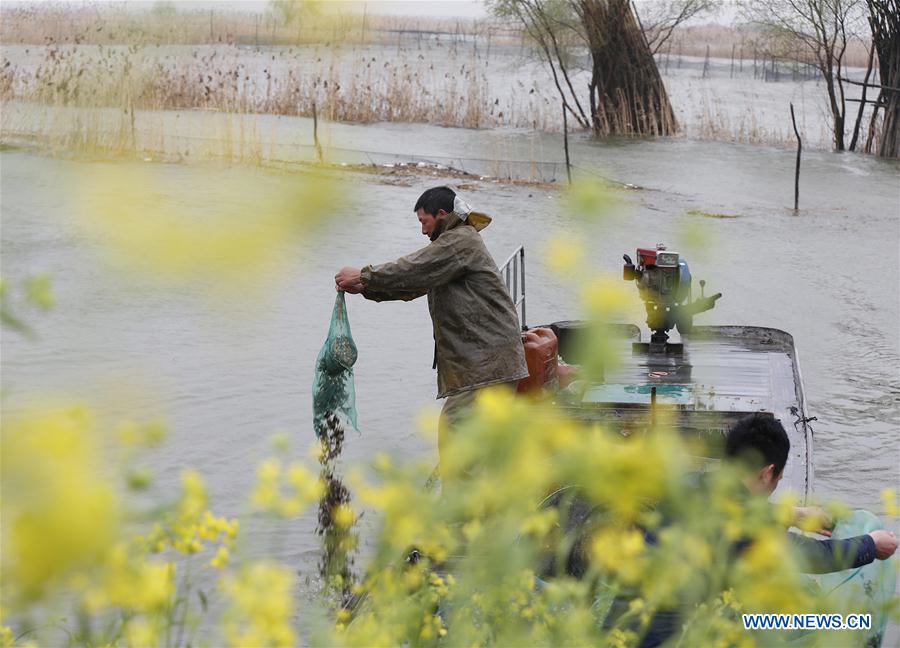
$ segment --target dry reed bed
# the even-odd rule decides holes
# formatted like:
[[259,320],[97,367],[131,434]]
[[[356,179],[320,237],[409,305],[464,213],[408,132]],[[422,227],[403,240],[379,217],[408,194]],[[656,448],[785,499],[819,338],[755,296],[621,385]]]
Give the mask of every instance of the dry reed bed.
[[[373,47],[293,47],[260,49],[231,46],[137,46],[121,47],[52,45],[45,48],[24,48],[30,53],[15,63],[5,58],[0,65],[0,98],[59,106],[116,107],[127,113],[135,109],[156,110],[197,109],[224,112],[311,116],[344,123],[407,122],[473,128],[510,127],[554,131],[562,128],[553,88],[541,64],[521,58],[517,51],[495,51],[490,58],[473,48],[461,51],[442,45],[411,48]],[[742,92],[729,99],[720,96],[717,111],[726,116],[710,120],[707,96],[698,97],[684,84],[703,83],[706,95],[731,79],[690,79],[692,71],[668,60],[661,68],[685,133],[692,137],[775,143],[784,139],[768,137],[771,131],[743,117],[755,92]],[[752,86],[774,92],[790,89],[784,84],[758,84]],[[749,66],[740,82],[751,85]],[[721,104],[730,100],[739,104],[729,109]]]
[[[104,130],[132,129],[134,112],[194,109],[239,115],[261,114],[311,116],[315,105],[319,118],[336,122],[414,122],[473,128],[512,126],[531,130],[558,131],[561,126],[552,86],[539,81],[543,69],[536,62],[520,65],[514,78],[504,74],[497,59],[488,63],[480,56],[447,57],[442,68],[416,51],[402,50],[352,51],[328,61],[329,50],[278,48],[255,52],[228,46],[193,48],[54,46],[31,51],[32,60],[13,63],[6,59],[0,67],[0,97],[5,101],[22,101],[54,107],[114,108],[115,123]],[[805,84],[761,82],[745,79],[698,78],[698,71],[673,65],[666,82],[684,137],[779,145],[794,141],[789,125],[775,104],[786,104]],[[815,123],[818,110],[811,104],[800,112],[801,128],[813,146],[817,139],[827,146],[828,133]],[[85,124],[94,123],[82,115],[73,127],[84,138]],[[817,92],[813,83],[806,91],[812,103]],[[767,93],[768,101],[758,96],[761,90]]]
[[[7,45],[0,67],[0,98],[59,107],[116,108],[123,117],[104,131],[134,130],[134,111],[199,109],[240,115],[255,113],[318,117],[337,122],[414,122],[473,128],[513,127],[534,130],[561,130],[561,121],[555,92],[546,69],[508,31],[495,41],[485,27],[472,22],[430,22],[369,16],[364,27],[353,17],[333,28],[333,33],[352,34],[354,29],[374,43],[384,36],[398,39],[389,45],[358,45],[338,41],[324,44],[265,47],[232,44],[210,45],[90,45],[93,40],[133,38],[144,42],[159,31],[154,25],[172,26],[171,41],[202,35],[191,13],[179,14],[179,28],[170,17],[150,15],[148,24],[136,24],[132,13],[32,9],[4,10],[0,33],[26,41],[43,33],[46,45]],[[660,66],[685,136],[753,143],[784,144],[794,139],[783,118],[757,113],[761,101],[756,94],[766,94],[768,103],[788,101],[799,85],[751,82],[746,62],[741,87],[728,86],[727,58],[719,61],[718,79],[691,79],[687,54],[713,42],[710,53],[728,54],[738,32],[727,27],[687,28],[675,34],[669,48],[684,55],[661,53]],[[235,20],[231,34],[245,34],[247,14],[213,14],[213,23],[205,12],[207,29]],[[810,145],[828,146],[827,133],[814,121],[803,133],[812,136]],[[72,128],[83,138],[88,119],[82,118]],[[59,43],[71,37],[79,44]],[[140,34],[127,31],[128,24]]]
[[398,55],[391,47],[379,52],[346,53],[335,59],[334,51],[291,47],[252,52],[233,46],[174,50],[152,46],[105,47],[50,45],[37,64],[15,63],[4,57],[0,71],[0,99],[27,101],[52,105],[162,110],[195,109],[231,112],[310,116],[345,122],[417,122],[471,128],[507,126],[546,129],[553,127],[549,117],[555,110],[543,111],[540,106],[550,104],[519,82],[519,92],[497,96],[491,94],[491,86],[480,55],[452,54],[438,67],[415,50],[402,49]]
[[[713,58],[742,60],[748,61],[774,58],[785,63],[797,61],[810,64],[814,63],[810,56],[797,52],[784,52],[762,31],[751,26],[731,26],[708,24],[695,26],[684,26],[677,28],[659,53],[683,56],[706,56],[707,52]],[[849,43],[845,58],[845,65],[852,67],[865,67],[868,59],[868,49],[871,43],[857,40]]]
[[[156,11],[137,12],[120,6],[87,3],[76,6],[48,4],[17,7],[0,6],[0,42],[8,44],[101,44],[105,45],[164,44],[252,44],[257,46],[294,45],[327,42],[331,44],[397,44],[408,38],[469,42],[480,38],[489,49],[492,41],[495,45],[523,44],[526,38],[519,24],[494,18],[477,19],[397,16],[335,11],[303,14],[297,21],[288,23],[271,13],[253,13],[216,9],[170,11],[163,5]],[[685,56],[737,57],[746,60],[769,58],[776,48],[763,32],[749,25],[710,25],[678,26],[660,52]],[[869,42],[855,41],[849,44],[844,60],[849,67],[866,66]],[[803,59],[802,55],[780,52],[776,57],[787,61]]]
[[519,41],[522,33],[518,26],[491,19],[390,16],[357,12],[347,12],[327,11],[304,13],[298,20],[288,22],[272,13],[254,13],[212,8],[192,10],[184,3],[176,14],[164,7],[144,12],[130,11],[119,5],[88,4],[76,6],[44,4],[1,8],[0,41],[7,43],[38,44],[227,44],[290,45],[319,42],[385,44],[396,43],[398,37],[407,37],[412,34],[468,41],[476,36],[489,37],[498,41]]

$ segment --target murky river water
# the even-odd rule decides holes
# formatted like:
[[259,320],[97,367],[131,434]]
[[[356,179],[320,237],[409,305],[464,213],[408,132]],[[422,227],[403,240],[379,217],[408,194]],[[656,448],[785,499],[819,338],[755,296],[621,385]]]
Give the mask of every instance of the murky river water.
[[[411,209],[421,191],[437,183],[432,177],[351,174],[356,193],[317,238],[284,244],[292,261],[278,280],[261,287],[263,297],[231,293],[216,301],[191,288],[169,289],[127,281],[99,255],[104,238],[86,234],[73,216],[70,180],[103,164],[62,160],[19,151],[2,152],[2,274],[12,282],[38,272],[52,272],[58,302],[50,314],[30,316],[39,337],[34,342],[4,331],[2,361],[5,410],[46,394],[85,400],[107,418],[164,415],[171,427],[168,443],[149,457],[160,489],[170,493],[182,468],[194,466],[208,478],[215,512],[232,516],[244,512],[257,461],[267,454],[271,432],[286,429],[296,441],[293,452],[301,456],[312,438],[310,392],[314,358],[325,336],[334,296],[332,275],[339,267],[388,260],[425,244]],[[645,188],[621,193],[621,203],[585,233],[591,264],[599,272],[619,273],[621,253],[662,241],[678,246],[685,230],[703,224],[710,244],[688,252],[693,274],[724,295],[713,312],[699,316],[697,322],[777,327],[793,334],[801,360],[809,413],[815,416],[815,493],[881,512],[878,492],[900,482],[900,166],[854,155],[807,154],[804,158],[799,214],[787,209],[793,198],[793,153],[767,148],[673,140],[598,144],[576,141],[574,153],[581,166],[600,166],[606,176]],[[425,301],[380,304],[351,297],[348,310],[359,353],[355,379],[362,436],[349,435],[344,457],[353,464],[384,450],[399,459],[435,455],[435,440],[419,434],[413,419],[423,407],[436,407],[429,317]],[[542,263],[542,249],[551,233],[576,227],[555,189],[467,181],[463,194],[473,206],[496,216],[483,238],[498,262],[520,244],[526,245],[528,321],[535,324],[578,317],[578,295]],[[251,552],[276,548],[281,558],[308,573],[314,573],[317,545],[312,514],[284,526],[245,517]],[[421,126],[351,127],[371,140],[414,151],[414,142],[448,155],[481,150],[482,133]],[[250,168],[155,163],[142,168],[184,188],[238,176],[274,189],[292,182],[291,174]],[[213,214],[225,205],[214,194],[190,209]],[[692,210],[735,216],[708,219]],[[510,146],[529,147],[528,136]]]

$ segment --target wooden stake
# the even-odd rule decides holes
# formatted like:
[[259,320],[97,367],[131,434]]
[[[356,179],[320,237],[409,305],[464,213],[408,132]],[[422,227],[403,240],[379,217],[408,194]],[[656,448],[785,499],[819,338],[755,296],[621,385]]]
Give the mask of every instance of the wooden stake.
[[569,186],[572,182],[570,158],[568,142],[567,115],[566,116],[567,109],[564,101],[562,104],[564,135],[564,147],[566,166],[567,175]]
[[317,160],[320,164],[323,162],[323,154],[321,146],[318,139],[317,130],[317,110],[315,100],[312,105],[313,119],[313,127],[314,145],[316,150]]
[[793,104],[790,102],[790,109],[793,127],[798,146],[797,151],[795,171],[795,182],[794,211],[798,211],[799,197],[799,180],[802,146],[802,142],[797,128]]

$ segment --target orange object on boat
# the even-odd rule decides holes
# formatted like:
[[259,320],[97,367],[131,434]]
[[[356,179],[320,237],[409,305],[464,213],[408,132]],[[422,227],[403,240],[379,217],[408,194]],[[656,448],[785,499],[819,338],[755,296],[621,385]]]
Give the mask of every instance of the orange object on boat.
[[521,393],[537,391],[556,380],[557,376],[558,356],[558,339],[552,330],[548,328],[533,328],[523,332],[522,337],[529,376],[519,381],[517,391]]

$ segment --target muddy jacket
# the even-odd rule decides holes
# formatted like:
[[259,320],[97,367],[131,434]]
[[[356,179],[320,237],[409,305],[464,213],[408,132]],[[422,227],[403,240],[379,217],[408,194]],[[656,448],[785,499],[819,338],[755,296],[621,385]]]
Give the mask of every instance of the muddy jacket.
[[486,249],[478,231],[491,222],[489,217],[472,212],[465,222],[454,213],[438,219],[429,245],[395,261],[362,268],[363,296],[373,301],[411,300],[426,294],[433,325],[439,398],[490,384],[520,380],[528,375],[516,309],[494,261]]

